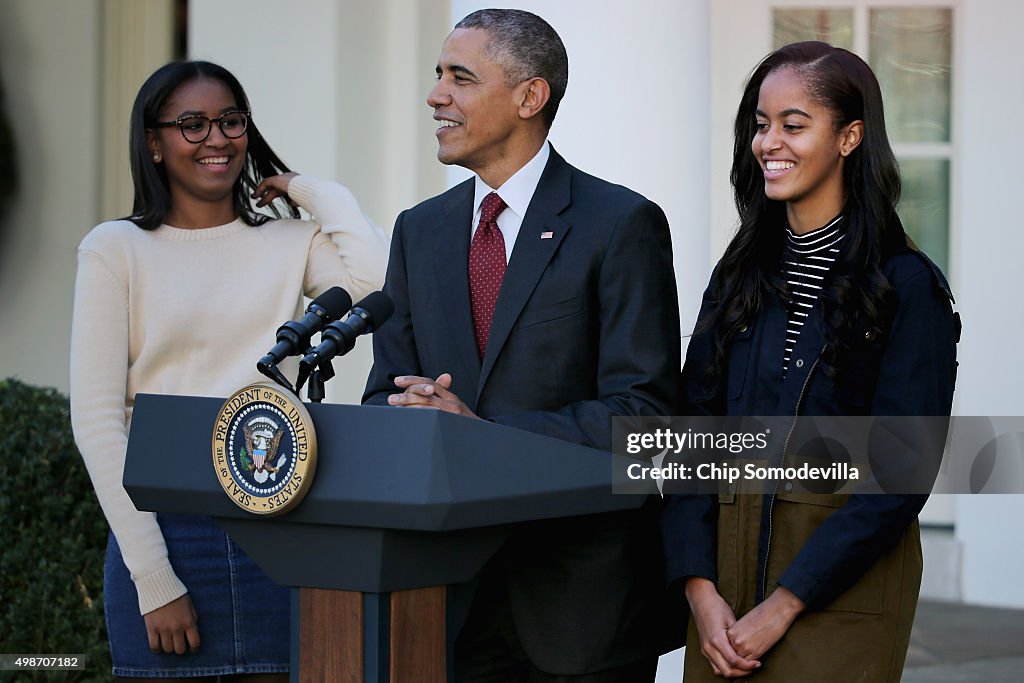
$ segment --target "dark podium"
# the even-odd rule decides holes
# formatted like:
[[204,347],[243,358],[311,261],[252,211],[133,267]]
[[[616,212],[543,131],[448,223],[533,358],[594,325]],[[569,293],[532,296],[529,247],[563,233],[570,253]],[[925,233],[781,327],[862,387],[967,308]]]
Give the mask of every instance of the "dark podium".
[[[211,459],[212,430],[222,399],[139,394],[135,400],[123,485],[139,510],[211,515],[276,583],[292,587],[292,682],[396,683],[445,681],[449,674],[446,653],[446,585],[470,581],[519,523],[640,507],[644,496],[612,495],[612,454],[491,423],[436,411],[352,405],[307,404],[318,435],[318,464],[312,488],[297,508],[278,517],[259,517],[237,507],[218,484]],[[170,469],[159,455],[168,449],[167,429],[175,424],[174,445],[178,466]]]

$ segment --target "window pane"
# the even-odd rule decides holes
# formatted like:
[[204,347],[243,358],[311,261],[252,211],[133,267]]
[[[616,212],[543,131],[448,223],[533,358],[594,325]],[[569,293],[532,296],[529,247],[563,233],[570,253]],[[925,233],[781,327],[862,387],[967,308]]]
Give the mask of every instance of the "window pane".
[[919,247],[949,275],[948,262],[949,201],[948,194],[950,171],[950,161],[942,159],[914,159],[899,161],[902,177],[902,196],[898,212],[906,230]]
[[773,14],[773,40],[774,48],[778,48],[789,43],[810,40],[823,41],[849,50],[853,50],[853,13],[852,9],[774,9]]
[[893,142],[950,142],[951,62],[952,9],[919,8],[915,9],[875,9],[870,11],[870,63],[881,85],[886,113],[887,130]]

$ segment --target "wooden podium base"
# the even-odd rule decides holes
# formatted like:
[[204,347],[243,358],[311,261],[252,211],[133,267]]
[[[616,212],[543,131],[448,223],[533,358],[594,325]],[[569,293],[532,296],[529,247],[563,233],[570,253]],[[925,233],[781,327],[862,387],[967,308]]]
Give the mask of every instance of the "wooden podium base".
[[297,588],[299,620],[297,639],[292,642],[292,681],[300,683],[445,683],[447,676],[445,612],[446,588],[441,585],[427,588],[389,593],[363,593],[351,591],[310,588]]

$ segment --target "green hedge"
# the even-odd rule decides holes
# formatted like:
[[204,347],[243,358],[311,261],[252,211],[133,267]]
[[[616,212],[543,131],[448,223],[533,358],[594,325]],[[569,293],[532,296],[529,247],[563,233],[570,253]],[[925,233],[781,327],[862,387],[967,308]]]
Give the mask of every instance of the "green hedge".
[[102,604],[103,561],[108,527],[97,502],[83,462],[72,440],[68,399],[55,390],[32,387],[13,379],[0,380],[0,653],[85,654],[87,670],[71,672],[0,672],[0,681],[107,681],[111,679]]

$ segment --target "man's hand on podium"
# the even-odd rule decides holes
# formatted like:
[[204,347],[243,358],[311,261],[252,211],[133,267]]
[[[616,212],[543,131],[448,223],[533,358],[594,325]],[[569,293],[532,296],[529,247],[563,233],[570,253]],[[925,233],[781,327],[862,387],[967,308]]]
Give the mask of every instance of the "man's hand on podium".
[[479,419],[479,417],[468,408],[457,395],[450,390],[452,379],[451,373],[443,373],[435,381],[429,378],[416,376],[400,376],[395,378],[394,382],[396,386],[404,390],[404,393],[389,395],[388,400],[389,405],[424,408],[429,407],[456,414]]

